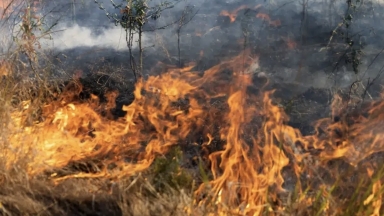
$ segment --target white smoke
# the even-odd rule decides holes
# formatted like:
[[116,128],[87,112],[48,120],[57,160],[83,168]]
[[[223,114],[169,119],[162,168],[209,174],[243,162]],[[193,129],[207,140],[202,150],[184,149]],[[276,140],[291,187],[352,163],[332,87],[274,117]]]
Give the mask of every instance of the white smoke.
[[[60,50],[70,49],[78,47],[97,47],[112,48],[116,50],[126,50],[127,48],[125,32],[120,26],[113,26],[106,28],[101,29],[101,33],[96,34],[94,28],[88,27],[79,26],[78,24],[62,26],[56,27],[56,33],[53,33],[51,40],[46,40],[42,41],[43,48],[50,48]],[[145,35],[143,38],[143,43],[147,42]],[[137,41],[137,36],[136,34],[133,41]],[[134,49],[138,44],[133,43]]]

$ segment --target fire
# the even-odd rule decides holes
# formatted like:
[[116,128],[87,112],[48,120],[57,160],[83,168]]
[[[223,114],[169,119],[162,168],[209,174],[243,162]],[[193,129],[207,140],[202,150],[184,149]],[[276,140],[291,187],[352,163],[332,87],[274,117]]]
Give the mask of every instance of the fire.
[[[225,16],[229,17],[231,23],[235,22],[238,15],[238,14],[241,10],[250,9],[256,10],[262,7],[262,5],[260,4],[252,8],[246,5],[242,5],[235,9],[231,11],[223,10],[220,14],[221,16]],[[258,18],[267,21],[269,25],[276,27],[280,26],[281,24],[280,20],[272,20],[269,15],[265,13],[260,12],[256,14],[256,18]]]
[[261,5],[259,4],[252,8],[246,5],[242,5],[235,9],[231,11],[229,11],[225,10],[221,11],[220,15],[222,16],[226,16],[229,17],[231,23],[235,22],[239,12],[242,10],[247,9],[253,9],[255,10],[261,7]]
[[263,20],[268,22],[269,25],[276,27],[280,26],[281,24],[280,20],[272,20],[268,14],[262,13],[258,13],[256,16],[256,18],[259,18]]
[[292,50],[296,48],[297,47],[297,43],[293,40],[289,38],[284,38],[285,41],[288,48],[288,49]]
[[[0,0],[0,13],[1,19],[2,19],[9,16],[14,10],[14,9],[20,5],[22,1],[20,0]],[[37,11],[40,6],[40,0],[33,0],[26,3],[28,3],[30,8],[35,12]]]
[[0,10],[1,16],[2,18],[8,15],[9,15],[10,12],[8,10],[10,3],[11,5],[12,0],[1,0],[0,3]]
[[0,61],[0,76],[8,76],[11,70],[11,66],[8,62],[4,61]]
[[[150,78],[145,82],[138,83],[135,93],[135,102],[123,108],[127,113],[126,117],[117,121],[112,121],[106,117],[101,116],[98,112],[102,111],[108,113],[114,106],[113,102],[117,95],[113,93],[109,94],[110,106],[100,107],[97,97],[93,96],[85,104],[77,101],[78,94],[81,90],[81,86],[75,82],[67,88],[61,99],[44,107],[43,116],[46,121],[38,123],[33,127],[24,127],[23,132],[11,136],[10,141],[13,149],[30,154],[29,149],[24,149],[33,146],[33,151],[35,156],[29,164],[28,169],[31,175],[39,174],[45,170],[63,167],[71,161],[77,161],[91,157],[98,157],[98,155],[114,154],[119,155],[109,159],[111,163],[119,163],[122,170],[127,170],[126,174],[129,175],[146,169],[158,154],[164,154],[170,146],[177,144],[178,140],[185,139],[194,125],[199,126],[205,117],[204,110],[197,100],[191,96],[187,113],[172,104],[190,95],[195,95],[204,98],[209,96],[198,87],[206,83],[211,82],[215,75],[223,66],[217,66],[207,71],[205,77],[199,77],[193,73],[188,72],[194,65],[181,69],[175,68],[165,75]],[[132,152],[136,152],[143,148],[143,141],[147,144],[138,157],[139,161],[135,164],[130,164],[116,159],[130,158],[135,156]],[[14,113],[15,128],[22,126],[22,113]],[[115,177],[121,174],[116,174],[112,172],[105,175]],[[23,145],[19,145],[20,139],[24,139]],[[9,166],[11,166],[14,161],[10,159]],[[218,94],[211,97],[221,96]],[[230,61],[239,61],[235,59]]]
[[[96,95],[92,95],[85,101],[78,99],[83,87],[76,80],[68,85],[59,99],[48,104],[42,110],[42,121],[25,126],[24,122],[25,112],[30,108],[28,100],[24,105],[24,110],[12,112],[11,133],[0,141],[8,143],[8,148],[2,152],[8,159],[6,166],[10,169],[21,159],[27,161],[26,168],[31,178],[49,173],[50,178],[57,183],[70,178],[100,178],[119,180],[142,172],[148,169],[157,157],[168,152],[171,147],[185,143],[198,143],[198,137],[206,137],[199,145],[203,148],[209,146],[215,138],[211,135],[218,135],[223,143],[218,149],[209,152],[207,159],[210,164],[212,179],[207,183],[202,183],[195,192],[197,208],[213,204],[219,213],[224,214],[258,215],[268,212],[284,210],[284,205],[274,206],[270,203],[281,203],[283,198],[289,192],[284,185],[286,178],[283,171],[289,168],[296,179],[301,196],[297,204],[309,209],[316,201],[312,198],[305,199],[303,176],[310,178],[320,174],[317,169],[326,168],[326,162],[339,158],[356,167],[373,154],[384,150],[384,129],[382,125],[383,118],[384,102],[380,100],[370,104],[363,115],[348,116],[341,97],[334,97],[332,118],[316,121],[317,134],[305,136],[298,130],[288,125],[289,118],[282,108],[273,102],[273,91],[266,91],[258,93],[250,93],[247,88],[252,85],[252,74],[246,72],[258,58],[247,50],[239,55],[207,70],[201,76],[194,68],[194,64],[181,68],[172,67],[164,74],[150,77],[137,83],[132,103],[123,107],[126,114],[123,118],[114,119],[112,112],[118,92],[112,91],[106,94],[107,103],[101,103]],[[60,171],[71,163],[89,160],[96,161],[96,168],[91,172],[67,173]],[[380,197],[381,180],[373,184],[372,195],[365,200],[365,205],[374,204],[376,213],[382,204],[373,197]],[[330,190],[324,185],[320,185],[318,190],[323,197],[329,196]],[[227,104],[220,107],[212,104],[212,100],[225,100]],[[233,71],[230,75],[221,72],[225,70]],[[372,176],[373,171],[368,168],[368,173]],[[327,210],[332,203],[327,203]]]

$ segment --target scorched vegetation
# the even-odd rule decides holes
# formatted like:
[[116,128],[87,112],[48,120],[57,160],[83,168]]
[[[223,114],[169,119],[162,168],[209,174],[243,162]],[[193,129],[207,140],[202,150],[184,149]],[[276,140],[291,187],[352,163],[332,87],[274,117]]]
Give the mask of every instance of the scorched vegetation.
[[[66,71],[69,76],[59,77],[55,74],[58,70],[52,56],[42,51],[40,42],[51,34],[52,29],[46,21],[47,17],[41,16],[36,12],[45,3],[38,1],[0,1],[1,14],[4,25],[13,24],[12,17],[19,17],[19,22],[4,40],[3,47],[5,51],[0,64],[0,211],[2,215],[248,215],[383,215],[384,173],[383,153],[384,149],[384,97],[370,95],[368,87],[379,80],[379,76],[365,86],[365,90],[358,97],[351,91],[364,83],[360,80],[354,82],[348,91],[332,89],[327,108],[322,108],[320,113],[328,112],[324,117],[309,123],[304,121],[303,107],[308,101],[297,102],[297,98],[281,99],[277,96],[280,88],[287,92],[287,87],[271,82],[274,78],[256,70],[264,57],[260,52],[264,49],[256,46],[250,23],[256,20],[271,29],[284,25],[284,21],[259,9],[265,6],[241,6],[232,10],[223,10],[218,16],[227,19],[225,25],[230,25],[239,19],[240,10],[246,14],[242,21],[242,35],[235,45],[239,47],[238,53],[223,58],[203,70],[200,61],[181,64],[180,33],[198,13],[185,9],[175,23],[178,42],[175,61],[154,64],[149,67],[164,70],[145,74],[144,44],[139,45],[139,63],[133,63],[134,34],[138,34],[141,42],[150,9],[146,1],[122,1],[123,5],[115,5],[130,23],[119,23],[127,35],[129,54],[125,60],[137,79],[128,82],[126,70],[104,64],[96,72]],[[357,2],[348,1],[347,16],[329,38],[324,38],[324,50],[336,49],[333,40],[343,31],[345,55],[357,75],[363,47],[350,43],[353,38],[348,32],[353,14],[359,6]],[[300,49],[305,42],[285,37],[281,46],[290,51]],[[312,88],[301,95],[314,94],[314,101],[321,102],[325,92]],[[311,125],[310,130],[294,126],[298,119],[302,124]],[[303,20],[306,20],[306,5],[309,1],[303,1]],[[211,29],[205,33],[195,32],[197,38],[216,30]],[[161,9],[157,9],[151,14],[159,18]],[[198,55],[202,59],[206,54],[202,50]]]

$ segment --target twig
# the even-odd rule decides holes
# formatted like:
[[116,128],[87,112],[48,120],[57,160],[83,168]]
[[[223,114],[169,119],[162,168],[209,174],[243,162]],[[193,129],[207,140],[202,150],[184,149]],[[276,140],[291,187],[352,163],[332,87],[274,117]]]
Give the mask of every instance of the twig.
[[378,57],[379,55],[380,57],[380,54],[384,51],[384,47],[383,49],[380,49],[382,50],[378,53],[376,55],[367,68],[364,73],[362,77],[363,78],[367,72],[368,70],[373,64]]
[[364,90],[363,98],[363,102],[366,94],[367,94],[370,96],[371,100],[373,100],[372,96],[369,94],[368,90],[381,75],[383,74],[384,70],[384,65],[383,65],[380,70],[376,77],[370,82],[368,78],[367,86],[365,89],[363,85],[363,87],[365,91]]
[[177,40],[178,58],[178,63],[179,67],[182,67],[181,58],[181,54],[180,39],[180,35],[182,27],[188,24],[195,16],[198,12],[199,12],[200,8],[186,21],[185,22],[185,18],[189,11],[189,9],[191,10],[189,6],[187,6],[183,11],[181,18],[179,19],[179,23],[178,27],[176,31],[177,31]]

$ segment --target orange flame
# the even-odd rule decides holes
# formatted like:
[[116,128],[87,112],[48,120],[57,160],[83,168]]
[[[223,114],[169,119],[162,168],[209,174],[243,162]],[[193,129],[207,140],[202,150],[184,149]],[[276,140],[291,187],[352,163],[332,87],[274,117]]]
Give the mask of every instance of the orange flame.
[[278,20],[271,20],[270,16],[268,14],[262,13],[258,13],[256,16],[256,18],[259,18],[268,22],[269,25],[276,27],[280,26],[281,24],[280,20],[276,19]]
[[297,47],[297,43],[293,40],[289,38],[284,38],[287,46],[288,48],[288,49],[292,50],[296,48]]
[[[235,22],[239,12],[242,10],[247,9],[252,9],[256,10],[263,6],[260,4],[252,8],[246,5],[242,5],[235,9],[231,11],[223,10],[220,14],[221,16],[225,16],[229,17],[231,23]],[[280,26],[281,24],[280,20],[272,20],[268,14],[259,12],[259,13],[256,14],[256,18],[259,18],[268,22],[269,25],[276,27]]]
[[8,76],[11,71],[11,66],[8,62],[4,61],[0,61],[0,76]]
[[[229,11],[225,10],[221,11],[220,15],[222,16],[226,16],[229,17],[231,23],[235,22],[239,12],[242,10],[247,9],[252,9],[248,6],[246,5],[242,5],[237,8],[231,11]],[[253,9],[255,10],[261,7],[260,3],[259,5],[256,5]]]
[[[20,5],[21,0],[0,0],[0,13],[1,19],[2,19],[10,15],[14,10],[16,6]],[[36,12],[40,6],[40,0],[33,0],[28,2],[32,3],[30,5],[30,9],[31,7],[32,11]]]
[[[93,177],[117,180],[145,171],[159,155],[167,153],[170,148],[188,139],[202,135],[207,138],[201,147],[208,147],[214,138],[213,134],[219,134],[223,144],[213,151],[209,152],[208,159],[211,166],[212,180],[207,184],[202,183],[195,193],[197,206],[209,205],[213,202],[222,214],[260,215],[267,210],[272,212],[268,203],[281,201],[281,195],[288,191],[284,187],[285,179],[283,173],[284,169],[291,168],[300,186],[303,173],[310,178],[318,174],[317,169],[325,166],[325,162],[339,158],[355,167],[374,153],[384,151],[384,128],[382,127],[384,104],[383,100],[373,102],[366,111],[366,115],[347,116],[342,97],[334,97],[332,119],[323,119],[316,122],[317,134],[303,136],[299,130],[287,125],[289,118],[282,108],[274,103],[272,99],[273,92],[249,93],[248,88],[252,83],[252,74],[245,72],[257,62],[257,57],[250,58],[251,52],[247,50],[234,58],[223,62],[207,70],[200,76],[194,69],[194,64],[181,68],[172,67],[165,74],[150,77],[137,83],[134,93],[135,99],[131,104],[123,107],[127,115],[116,120],[112,114],[118,92],[113,91],[106,94],[107,103],[101,103],[97,96],[91,95],[87,102],[79,100],[79,95],[82,90],[81,85],[75,81],[66,88],[60,99],[44,106],[42,117],[43,121],[27,127],[23,127],[24,112],[12,112],[12,132],[6,140],[11,145],[1,153],[7,155],[7,166],[10,170],[21,157],[28,161],[27,170],[32,177],[48,172],[53,173],[51,177],[56,183],[69,178],[89,178]],[[95,172],[80,172],[73,174],[61,174],[57,171],[74,162],[90,160],[100,161]],[[364,202],[375,206],[376,212],[382,202],[374,201],[374,197],[380,197],[381,182],[377,180],[372,189],[372,198],[368,197]],[[330,192],[325,185],[320,185],[318,189],[322,196],[329,196]],[[310,207],[315,200],[301,198],[300,205]],[[225,99],[226,103],[219,107],[211,101]],[[326,203],[325,211],[329,211],[331,203]],[[29,102],[25,102],[25,110],[29,108]],[[221,72],[230,69],[231,74]],[[342,117],[339,121],[334,121],[338,116]],[[303,192],[301,187],[298,187],[299,192]]]
[[0,13],[2,18],[10,14],[10,12],[9,7],[12,2],[12,0],[0,0]]

